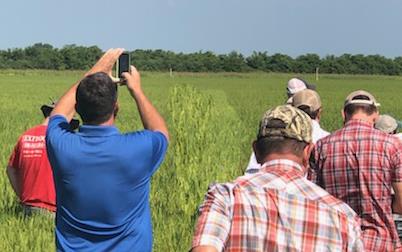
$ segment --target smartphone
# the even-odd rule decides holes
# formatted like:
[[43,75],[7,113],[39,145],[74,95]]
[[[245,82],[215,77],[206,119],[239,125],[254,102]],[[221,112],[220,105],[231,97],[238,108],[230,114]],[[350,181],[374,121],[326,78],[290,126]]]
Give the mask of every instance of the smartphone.
[[128,52],[123,52],[120,56],[118,60],[117,67],[117,72],[118,78],[122,79],[122,73],[125,72],[129,72],[130,64],[130,56]]

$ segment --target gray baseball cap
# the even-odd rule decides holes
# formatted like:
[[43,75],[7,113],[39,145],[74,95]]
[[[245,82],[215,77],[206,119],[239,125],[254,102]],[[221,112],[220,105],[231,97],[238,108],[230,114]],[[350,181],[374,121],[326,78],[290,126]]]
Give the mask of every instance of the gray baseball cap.
[[375,124],[375,128],[380,130],[384,132],[389,134],[394,132],[394,131],[398,129],[399,125],[398,121],[391,116],[389,115],[383,114],[385,115],[380,115],[378,119]]

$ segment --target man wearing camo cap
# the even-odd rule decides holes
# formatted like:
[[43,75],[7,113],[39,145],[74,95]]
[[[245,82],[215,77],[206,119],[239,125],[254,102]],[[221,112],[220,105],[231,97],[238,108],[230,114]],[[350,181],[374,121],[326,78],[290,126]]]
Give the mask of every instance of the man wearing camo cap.
[[305,178],[306,168],[312,148],[312,130],[311,119],[302,111],[289,105],[283,105],[267,111],[261,120],[256,140],[253,145],[258,161],[263,164],[261,169],[256,173],[243,176],[229,183],[216,184],[210,187],[201,208],[193,239],[192,250],[196,252],[217,251],[355,251],[363,250],[358,219],[354,211],[343,202],[333,197],[321,188],[310,182]]
[[[314,144],[320,139],[329,135],[330,133],[321,128],[319,121],[320,121],[322,111],[322,107],[321,100],[319,95],[316,91],[309,89],[305,89],[300,91],[298,91],[292,98],[291,106],[301,109],[303,111],[311,118],[313,130],[312,131],[312,140]],[[246,169],[246,173],[252,173],[258,171],[262,165],[257,162],[254,152],[253,152],[250,158],[249,164]]]

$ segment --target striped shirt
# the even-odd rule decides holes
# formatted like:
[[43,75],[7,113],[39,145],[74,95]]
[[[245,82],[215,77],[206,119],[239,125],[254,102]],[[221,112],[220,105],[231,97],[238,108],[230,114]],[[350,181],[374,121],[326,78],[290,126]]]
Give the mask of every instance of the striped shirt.
[[304,176],[304,168],[292,161],[282,159],[266,162],[258,173],[243,176],[238,178],[232,183],[216,184],[210,188],[200,209],[200,214],[193,239],[192,247],[207,245],[215,247],[219,251],[300,251],[363,251],[363,246],[360,236],[360,226],[358,218],[352,209],[344,203],[330,195],[326,191],[307,180]]
[[354,209],[362,219],[361,224],[365,249],[369,251],[392,251],[401,246],[392,215],[392,204],[391,191],[393,182],[402,182],[402,146],[398,139],[373,128],[372,124],[358,120],[351,120],[345,124],[344,128],[317,142],[316,151],[315,178],[312,179],[334,196],[342,200]]

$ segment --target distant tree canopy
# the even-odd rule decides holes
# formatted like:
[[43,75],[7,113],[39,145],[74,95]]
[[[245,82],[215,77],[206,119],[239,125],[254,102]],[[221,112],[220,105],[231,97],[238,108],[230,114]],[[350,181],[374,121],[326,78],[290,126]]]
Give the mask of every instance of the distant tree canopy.
[[[346,54],[339,56],[330,55],[321,58],[316,54],[306,54],[293,58],[287,55],[277,53],[270,56],[267,52],[254,52],[247,58],[240,53],[233,51],[227,54],[216,54],[210,51],[189,53],[176,53],[171,51],[157,50],[144,50],[138,49],[130,52],[132,61],[140,70],[155,71],[167,71],[171,70],[183,72],[243,72],[254,71],[275,72],[314,73],[318,67],[320,73],[351,74],[370,74],[393,75],[402,75],[402,57],[390,59],[380,55],[370,55],[366,56],[361,54],[354,55]],[[87,47],[74,45],[67,45],[60,49],[48,44],[38,43],[22,49],[20,48],[0,50],[0,69],[29,69],[80,70],[89,69],[104,52],[96,46]]]

